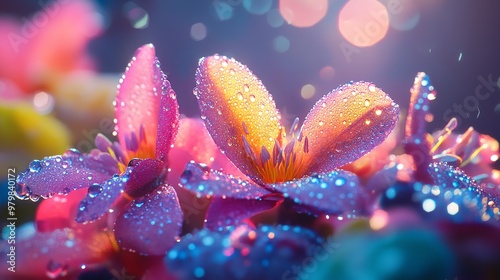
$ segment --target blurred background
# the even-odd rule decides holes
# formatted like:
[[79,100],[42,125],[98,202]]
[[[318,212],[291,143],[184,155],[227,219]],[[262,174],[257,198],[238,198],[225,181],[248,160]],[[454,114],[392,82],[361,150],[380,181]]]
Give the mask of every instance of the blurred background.
[[500,37],[500,2],[496,0],[469,1],[462,0],[217,0],[71,1],[73,0],[1,1],[0,6],[0,34],[2,42],[0,49],[0,160],[1,168],[16,167],[20,173],[32,159],[59,153],[72,146],[85,151],[91,149],[96,132],[111,135],[113,112],[111,104],[118,79],[137,48],[146,43],[154,43],[163,68],[177,94],[182,114],[198,117],[199,111],[192,91],[195,84],[194,76],[199,58],[216,53],[233,57],[245,64],[261,79],[276,101],[285,121],[298,117],[303,118],[318,99],[341,84],[359,80],[371,81],[384,90],[405,110],[408,105],[410,88],[417,71],[428,72],[437,91],[437,98],[432,105],[429,132],[443,127],[450,118],[457,117],[459,121],[457,132],[464,132],[470,125],[480,132],[500,140]]

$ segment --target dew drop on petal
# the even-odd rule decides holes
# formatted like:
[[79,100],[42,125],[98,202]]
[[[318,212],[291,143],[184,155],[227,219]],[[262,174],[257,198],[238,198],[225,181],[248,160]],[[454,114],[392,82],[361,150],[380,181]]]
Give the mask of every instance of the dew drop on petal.
[[42,166],[40,161],[39,160],[35,160],[33,161],[29,164],[29,168],[31,172],[37,172],[41,170]]
[[102,191],[102,187],[98,184],[97,183],[92,185],[88,188],[88,195],[92,198],[94,198],[98,196]]

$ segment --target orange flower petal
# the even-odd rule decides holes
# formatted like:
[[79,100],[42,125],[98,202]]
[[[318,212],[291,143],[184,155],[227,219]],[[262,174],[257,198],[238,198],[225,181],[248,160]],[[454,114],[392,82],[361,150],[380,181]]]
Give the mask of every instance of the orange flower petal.
[[233,59],[216,55],[210,57],[202,58],[199,63],[199,67],[196,74],[197,86],[194,92],[197,98],[201,112],[207,128],[218,147],[226,154],[229,159],[245,173],[257,181],[261,178],[254,164],[257,161],[263,146],[270,152],[275,144],[275,140],[280,134],[281,129],[280,118],[273,99],[259,79],[245,66]]
[[357,82],[342,86],[325,96],[317,102],[306,118],[302,130],[302,137],[308,137],[309,152],[304,156],[305,173],[310,174],[316,172],[326,172],[343,165],[349,163],[367,153],[384,141],[395,126],[398,120],[399,108],[385,93],[373,84],[366,82]]

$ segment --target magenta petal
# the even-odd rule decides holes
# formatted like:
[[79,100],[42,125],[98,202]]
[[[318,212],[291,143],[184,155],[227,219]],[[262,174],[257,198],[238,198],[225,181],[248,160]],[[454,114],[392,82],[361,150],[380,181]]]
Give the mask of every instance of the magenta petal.
[[198,194],[198,196],[204,195],[213,196],[223,196],[235,198],[250,199],[257,199],[271,192],[252,182],[242,180],[215,170],[212,170],[205,165],[196,163],[190,162],[181,176],[180,181],[180,186]]
[[151,44],[143,46],[137,50],[134,57],[128,66],[125,73],[122,78],[118,87],[118,93],[116,98],[115,111],[117,122],[115,129],[118,133],[118,138],[122,147],[127,147],[127,143],[126,139],[131,137],[133,132],[136,136],[141,136],[141,125],[149,141],[155,141],[158,128],[158,117],[161,95],[161,80],[162,75],[157,75],[161,72],[157,63],[154,46]]
[[177,133],[179,125],[179,109],[175,93],[166,77],[162,72],[160,68],[156,66],[155,71],[156,75],[161,78],[161,92],[162,94],[160,104],[156,144],[156,153],[155,151],[156,158],[166,163],[168,159],[168,153]]
[[165,185],[165,186],[142,197],[133,201],[124,209],[115,222],[114,231],[116,239],[122,249],[136,252],[146,255],[163,255],[176,243],[176,239],[179,235],[181,230],[183,217],[175,191],[171,186]]
[[229,198],[215,197],[207,211],[205,227],[211,230],[217,231],[221,231],[231,226],[237,226],[245,223],[245,220],[263,211],[269,210],[277,205],[281,201],[260,199],[251,200],[243,199]]
[[331,172],[302,178],[297,180],[276,184],[269,185],[276,190],[283,193],[285,197],[292,199],[296,203],[321,211],[326,214],[340,214],[345,213],[360,214],[364,214],[366,210],[365,207],[366,195],[361,187],[357,176],[349,172],[341,170],[336,170]]
[[133,198],[139,197],[144,195],[150,192],[155,189],[159,186],[159,182],[163,181],[162,175],[165,168],[163,162],[153,159],[133,159],[129,164],[129,168],[133,168],[133,170],[130,174],[124,190],[127,194]]
[[113,165],[108,159],[109,154],[96,152],[91,155],[86,155],[82,154],[76,150],[69,150],[61,156],[55,156],[47,157],[42,160],[35,160],[31,162],[28,169],[20,174],[17,181],[18,185],[17,190],[18,196],[25,199],[30,198],[34,200],[40,196],[44,197],[56,194],[66,194],[73,190],[88,187],[94,184],[99,184],[108,179],[114,174],[119,173],[117,162]]

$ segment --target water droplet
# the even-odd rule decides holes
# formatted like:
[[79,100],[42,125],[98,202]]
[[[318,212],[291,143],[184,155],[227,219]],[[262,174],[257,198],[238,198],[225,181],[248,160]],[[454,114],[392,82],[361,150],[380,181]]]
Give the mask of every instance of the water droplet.
[[144,204],[144,200],[140,199],[142,200],[135,201],[134,204],[136,207],[142,207]]
[[375,113],[378,117],[379,116],[382,114],[382,110],[378,109],[375,111]]
[[344,98],[343,101],[343,102],[347,102],[348,100],[348,98]]
[[27,185],[23,183],[19,183],[16,185],[15,192],[15,196],[19,199],[23,200],[27,200],[29,198],[30,194],[30,190],[28,186],[25,186]]
[[224,60],[222,63],[222,67],[227,67],[228,65],[227,61]]
[[62,194],[66,195],[70,193],[71,192],[70,188],[66,187],[64,189],[63,187]]
[[323,121],[319,121],[318,125],[319,123],[319,126],[323,126],[324,124],[324,122]]
[[249,92],[249,85],[247,84],[244,85],[244,90],[245,92]]
[[88,188],[88,195],[92,198],[94,198],[98,196],[102,191],[102,187],[98,184],[97,183],[92,185]]
[[370,102],[367,98],[364,102],[364,104],[367,108],[370,104]]
[[233,75],[235,74],[235,71],[232,67],[230,70],[230,74]]
[[365,119],[365,124],[368,125],[372,122],[371,121],[367,119],[366,121]]
[[37,172],[41,170],[42,166],[40,161],[39,160],[35,160],[33,161],[29,164],[29,168],[31,172]]
[[32,202],[36,202],[39,201],[40,197],[39,195],[30,195],[29,198]]
[[255,102],[256,98],[255,95],[250,95],[249,97],[251,102]]
[[370,85],[369,83],[368,90],[371,92],[375,92],[376,88],[376,85],[372,83]]
[[337,178],[334,183],[335,183],[336,186],[341,186],[345,184],[346,182],[347,181],[343,178]]

